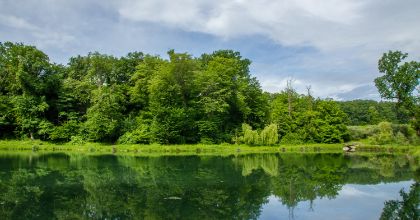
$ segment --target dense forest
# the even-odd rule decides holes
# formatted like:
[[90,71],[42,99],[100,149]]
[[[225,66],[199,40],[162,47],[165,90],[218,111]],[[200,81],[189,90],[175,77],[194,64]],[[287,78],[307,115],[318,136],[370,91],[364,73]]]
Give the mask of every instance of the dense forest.
[[383,101],[379,102],[372,100],[353,100],[351,101],[344,101],[338,102],[341,109],[348,115],[347,119],[346,124],[355,126],[362,125],[369,125],[378,124],[379,122],[386,121],[391,122],[395,124],[404,123],[408,123],[409,119],[405,114],[402,118],[398,118],[397,111],[396,103],[392,102]]
[[[185,53],[177,53],[173,50],[168,51],[168,59],[137,52],[132,52],[120,58],[96,52],[70,58],[67,65],[62,65],[51,62],[46,54],[34,47],[16,43],[6,42],[0,44],[0,138],[35,138],[47,141],[80,143],[86,141],[114,143],[153,143],[172,144],[195,143],[244,143],[252,145],[270,145],[278,143],[334,143],[348,141],[351,136],[346,125],[359,125],[376,124],[382,121],[398,124],[416,121],[413,111],[396,111],[400,109],[418,109],[418,102],[409,102],[406,96],[397,96],[397,102],[381,102],[362,100],[343,102],[312,97],[310,89],[306,94],[298,94],[289,82],[286,90],[273,94],[263,92],[257,79],[251,76],[249,69],[251,61],[241,56],[239,52],[228,50],[221,50],[195,57]],[[418,68],[414,70],[414,82],[418,83],[419,73]],[[376,84],[382,96],[380,80]],[[405,89],[412,95],[412,87]],[[382,86],[385,92],[387,83]]]

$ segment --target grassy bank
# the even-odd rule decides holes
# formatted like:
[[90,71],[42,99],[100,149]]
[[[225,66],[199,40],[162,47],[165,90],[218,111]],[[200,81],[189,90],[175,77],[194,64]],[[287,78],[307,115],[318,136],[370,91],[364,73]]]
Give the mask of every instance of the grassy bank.
[[[35,140],[34,141],[28,140],[21,141],[11,140],[0,141],[0,152],[11,151],[19,151],[23,152],[27,151],[52,152],[77,152],[91,154],[128,154],[149,156],[170,155],[224,155],[239,154],[262,153],[334,153],[343,152],[343,147],[346,144],[311,144],[289,145],[263,146],[234,145],[230,144],[212,145],[197,144],[195,145],[161,145],[157,144],[145,145],[113,145],[97,143],[87,143],[79,145],[65,144],[57,144]],[[362,143],[358,143],[357,152],[380,152],[395,153],[393,152],[405,153],[420,156],[420,146],[402,146],[388,145],[384,146],[370,145]]]

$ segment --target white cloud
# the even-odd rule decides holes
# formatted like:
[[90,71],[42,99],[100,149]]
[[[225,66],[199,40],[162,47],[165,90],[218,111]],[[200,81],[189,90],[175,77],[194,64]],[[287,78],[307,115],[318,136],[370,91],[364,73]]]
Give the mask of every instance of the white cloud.
[[[267,91],[272,93],[279,92],[285,89],[287,85],[287,81],[291,80],[293,88],[300,94],[307,94],[308,87],[310,88],[311,94],[317,97],[326,97],[333,98],[339,100],[348,98],[343,95],[353,91],[353,90],[361,86],[355,83],[341,83],[335,85],[325,81],[321,80],[309,80],[301,79],[293,77],[288,77],[276,79],[275,77],[266,77],[267,79],[263,78],[260,82],[263,89]],[[340,94],[343,96],[336,96]]]
[[341,190],[340,193],[341,196],[352,197],[363,197],[372,196],[372,194],[370,193],[365,192],[352,186],[348,185],[344,185]]
[[201,0],[78,0],[71,1],[60,0],[0,0],[0,41],[16,41],[35,45],[60,62],[65,63],[70,56],[95,51],[117,55],[123,55],[130,51],[138,50],[149,53],[164,55],[167,50],[173,48],[182,52],[189,52],[195,55],[220,49],[232,49],[240,51],[243,56],[252,59],[251,73],[258,78],[266,91],[278,91],[284,88],[288,76],[295,79],[294,85],[299,92],[305,92],[306,85],[311,85],[315,95],[323,97],[360,98],[375,97],[373,88],[373,79],[378,76],[377,61],[383,52],[390,50],[401,50],[410,54],[410,60],[420,60],[420,12],[420,1],[416,0],[395,1],[371,0]]
[[25,33],[33,38],[39,48],[45,48],[49,47],[62,48],[67,44],[75,39],[75,37],[67,33],[49,29],[48,27],[42,27],[34,24],[21,17],[18,17],[14,15],[0,14],[0,26],[6,26],[12,29],[17,29]]
[[13,15],[10,15],[0,14],[0,24],[2,25],[20,29],[29,30],[39,30],[39,27],[36,26],[30,23],[24,19],[22,18],[17,17]]
[[[311,85],[315,94],[324,97],[348,97],[357,92],[360,98],[378,98],[371,91],[364,95],[357,88],[373,87],[373,80],[378,74],[376,67],[378,58],[385,52],[389,50],[401,50],[410,54],[420,54],[420,26],[418,22],[420,18],[420,1],[415,0],[399,1],[365,0],[281,0],[277,1],[265,0],[221,0],[205,1],[183,0],[176,1],[170,0],[145,0],[141,1],[125,0],[119,7],[118,11],[121,18],[136,22],[143,22],[162,25],[176,29],[181,29],[188,32],[196,32],[208,34],[224,39],[233,40],[246,36],[262,36],[270,39],[279,45],[289,47],[308,47],[315,48],[318,52],[310,54],[301,54],[292,71],[284,65],[292,65],[278,60],[279,64],[267,63],[259,63],[256,69],[263,72],[257,73],[264,89],[268,91],[279,91],[285,87],[286,78],[290,76],[300,81],[302,85],[295,84],[297,90],[303,92],[306,85]],[[278,67],[269,69],[270,65]]]
[[411,49],[420,50],[420,26],[415,24],[420,20],[420,13],[411,12],[409,17],[405,14],[410,7],[419,9],[420,3],[413,0],[402,3],[397,1],[361,0],[327,0],[319,1],[307,0],[283,1],[259,0],[238,0],[224,1],[220,0],[206,1],[182,0],[178,1],[168,0],[147,0],[141,1],[125,0],[119,8],[120,15],[126,19],[143,22],[154,22],[177,28],[181,28],[187,31],[202,32],[226,38],[236,37],[246,35],[261,35],[266,36],[283,45],[310,45],[322,50],[333,50],[343,48],[349,48],[361,46],[366,49],[362,53],[368,52],[371,48],[397,46],[402,49]]

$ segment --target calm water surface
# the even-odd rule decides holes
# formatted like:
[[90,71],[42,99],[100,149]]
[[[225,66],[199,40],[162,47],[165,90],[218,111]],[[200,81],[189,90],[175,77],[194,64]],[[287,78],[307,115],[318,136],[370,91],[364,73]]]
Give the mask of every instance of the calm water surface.
[[170,156],[154,157],[103,155],[99,156],[72,154],[0,153],[0,219],[378,219],[381,215],[386,201],[401,199],[399,192],[402,188],[408,193],[420,179],[420,163],[418,159],[403,155],[372,155],[368,156],[336,154],[261,154],[223,157],[215,156]]

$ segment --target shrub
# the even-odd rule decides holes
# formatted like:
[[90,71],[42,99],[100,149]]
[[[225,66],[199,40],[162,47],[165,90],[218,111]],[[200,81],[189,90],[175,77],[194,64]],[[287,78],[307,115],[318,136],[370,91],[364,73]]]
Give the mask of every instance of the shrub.
[[260,143],[264,145],[273,145],[277,143],[278,141],[278,128],[276,124],[270,124],[263,129],[260,134]]
[[276,124],[271,124],[267,126],[259,133],[255,130],[252,130],[252,127],[246,123],[242,124],[242,136],[239,137],[234,139],[235,142],[244,143],[250,145],[273,145],[277,143],[278,141],[278,128]]
[[151,142],[151,134],[148,128],[148,126],[144,125],[140,125],[137,129],[125,133],[118,139],[117,143],[122,144],[147,144]]
[[359,126],[349,126],[348,129],[350,136],[350,140],[355,140],[368,139],[371,144],[376,144],[380,145],[387,144],[393,144],[406,145],[408,144],[417,145],[420,143],[420,139],[417,135],[415,130],[409,125],[405,124],[392,124],[389,122],[382,122],[377,125]]
[[246,144],[251,145],[255,145],[259,144],[259,136],[257,131],[251,129],[253,128],[249,125],[244,123],[242,126],[243,138],[243,142]]
[[50,135],[50,138],[52,141],[65,142],[71,141],[71,138],[78,135],[81,125],[78,121],[74,120],[69,120],[65,122],[62,125],[54,127]]
[[394,137],[393,133],[392,124],[389,122],[382,122],[378,124],[379,132],[379,133],[373,135],[370,139],[371,143],[374,144],[381,144],[379,145],[385,144],[389,144],[393,142],[394,141]]
[[366,126],[348,126],[348,129],[351,141],[352,140],[358,140],[365,139],[376,134],[379,130],[378,126],[376,125],[368,125]]
[[46,120],[42,120],[39,124],[37,133],[43,141],[44,140],[50,139],[51,133],[53,133],[54,129],[54,125],[48,121]]
[[73,145],[81,145],[85,144],[85,142],[83,138],[84,137],[78,136],[71,136],[71,139],[69,143]]
[[301,144],[305,142],[302,140],[300,135],[296,133],[288,133],[281,138],[281,142],[279,143],[284,144]]
[[397,134],[396,136],[395,134],[395,142],[398,144],[405,145],[409,144],[409,142],[407,138],[405,137],[403,133],[399,131]]
[[213,140],[211,138],[205,137],[201,137],[200,142],[198,143],[203,144],[214,144]]

